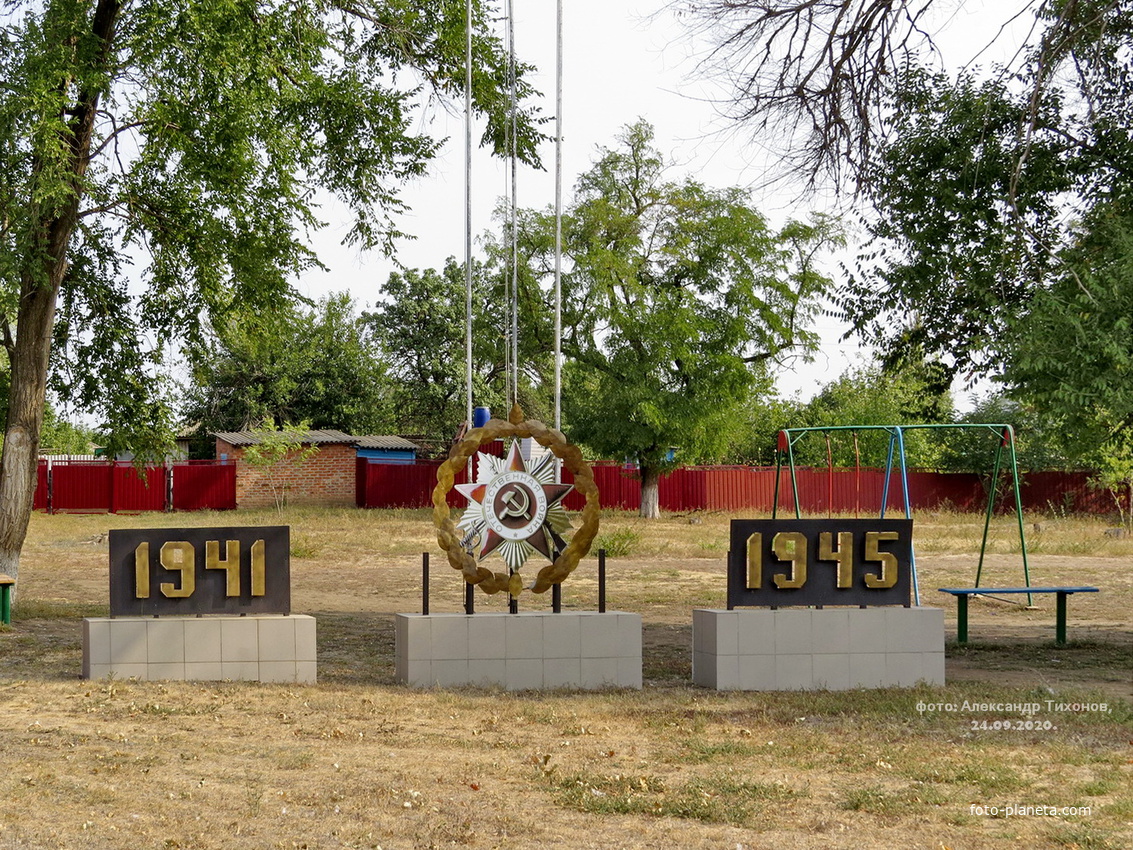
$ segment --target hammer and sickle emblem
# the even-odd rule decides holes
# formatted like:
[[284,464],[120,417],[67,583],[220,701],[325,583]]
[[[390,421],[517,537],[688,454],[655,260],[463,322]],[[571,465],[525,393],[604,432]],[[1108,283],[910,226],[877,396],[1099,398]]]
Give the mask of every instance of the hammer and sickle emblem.
[[529,519],[530,503],[530,497],[526,489],[516,486],[501,499],[505,507],[500,518],[511,517],[525,519]]

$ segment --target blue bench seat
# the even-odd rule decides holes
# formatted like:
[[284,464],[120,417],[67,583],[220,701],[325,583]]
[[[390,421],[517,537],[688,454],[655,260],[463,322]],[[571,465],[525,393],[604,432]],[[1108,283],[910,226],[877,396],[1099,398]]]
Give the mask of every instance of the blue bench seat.
[[968,600],[974,595],[995,596],[1005,594],[1029,594],[1044,594],[1051,593],[1056,594],[1056,643],[1063,646],[1066,642],[1066,600],[1069,595],[1081,592],[1098,592],[1100,588],[1087,586],[1067,586],[1063,587],[1024,587],[1002,588],[981,587],[975,588],[939,588],[941,592],[952,594],[957,600],[957,640],[959,644],[966,644],[968,639]]

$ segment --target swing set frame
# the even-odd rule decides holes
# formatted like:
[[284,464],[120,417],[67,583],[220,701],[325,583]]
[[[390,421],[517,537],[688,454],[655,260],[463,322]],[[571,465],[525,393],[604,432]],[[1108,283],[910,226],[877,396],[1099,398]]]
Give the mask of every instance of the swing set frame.
[[[999,437],[989,486],[985,519],[974,586],[979,588],[985,556],[991,519],[994,510],[999,475],[1004,466],[1005,448],[1011,476],[1025,583],[1025,587],[1031,588],[1014,431],[1010,424],[955,424],[860,425],[790,428],[779,431],[776,455],[776,472],[772,513],[772,519],[778,518],[783,459],[786,455],[789,466],[795,518],[802,519],[793,446],[812,433],[823,433],[826,441],[830,493],[829,506],[833,505],[833,467],[831,433],[851,432],[854,440],[856,493],[860,495],[861,460],[857,433],[863,431],[881,431],[889,434],[889,438],[879,518],[885,519],[895,458],[899,466],[905,519],[912,519],[904,436],[906,431],[923,430],[969,430],[986,431]],[[921,605],[914,548],[910,557],[914,595],[917,605]],[[1027,592],[1027,606],[1033,605],[1031,594]],[[860,502],[855,503],[855,516],[860,512]]]

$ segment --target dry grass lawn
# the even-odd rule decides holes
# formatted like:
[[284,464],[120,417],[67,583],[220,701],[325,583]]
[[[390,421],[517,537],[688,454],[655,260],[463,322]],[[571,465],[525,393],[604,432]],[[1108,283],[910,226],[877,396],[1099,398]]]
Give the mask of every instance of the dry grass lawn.
[[[1107,536],[1101,521],[1029,518],[1031,584],[1094,584],[1102,591],[1070,598],[1070,646],[1053,646],[1054,600],[1036,596],[1037,611],[994,600],[972,601],[969,647],[949,645],[947,686],[834,693],[714,693],[690,686],[691,607],[723,607],[729,515],[673,516],[652,524],[616,513],[604,518],[602,539],[611,552],[609,606],[643,614],[646,688],[639,692],[511,694],[485,690],[410,690],[393,682],[392,613],[420,610],[420,552],[433,551],[433,611],[459,610],[463,588],[437,552],[426,511],[291,510],[286,512],[121,516],[35,516],[21,569],[21,597],[12,628],[0,631],[0,848],[545,848],[952,848],[1130,848],[1133,833],[1133,541]],[[292,526],[293,610],[318,617],[320,678],[316,686],[80,680],[80,621],[107,611],[107,528],[281,523]],[[937,587],[972,584],[983,518],[960,515],[918,515],[915,536],[923,604],[942,606],[953,630],[956,604]],[[1023,582],[1015,526],[997,518],[983,583],[1005,586]],[[593,608],[596,567],[591,559],[563,586],[566,607]],[[1035,717],[997,710],[918,711],[918,703],[1041,703]],[[479,595],[480,610],[501,610],[505,601]],[[525,595],[522,608],[548,608],[550,599]],[[1074,813],[1013,809],[1008,807],[1074,807]],[[1028,721],[1032,729],[994,727]]]

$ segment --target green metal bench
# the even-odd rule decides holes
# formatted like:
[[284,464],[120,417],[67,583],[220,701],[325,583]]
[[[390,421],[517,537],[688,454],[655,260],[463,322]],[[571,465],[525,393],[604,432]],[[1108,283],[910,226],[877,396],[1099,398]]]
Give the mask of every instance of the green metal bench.
[[941,592],[952,594],[957,600],[957,640],[959,644],[966,644],[968,639],[968,602],[971,596],[982,595],[992,597],[1002,594],[1037,594],[1052,593],[1056,594],[1056,643],[1063,646],[1066,642],[1066,600],[1069,595],[1079,592],[1098,592],[1098,587],[1079,586],[1077,587],[1049,587],[993,588],[988,587],[974,588],[939,588]]
[[6,574],[0,574],[0,623],[6,625],[10,624],[11,618],[11,596],[12,588],[15,583],[15,579]]

